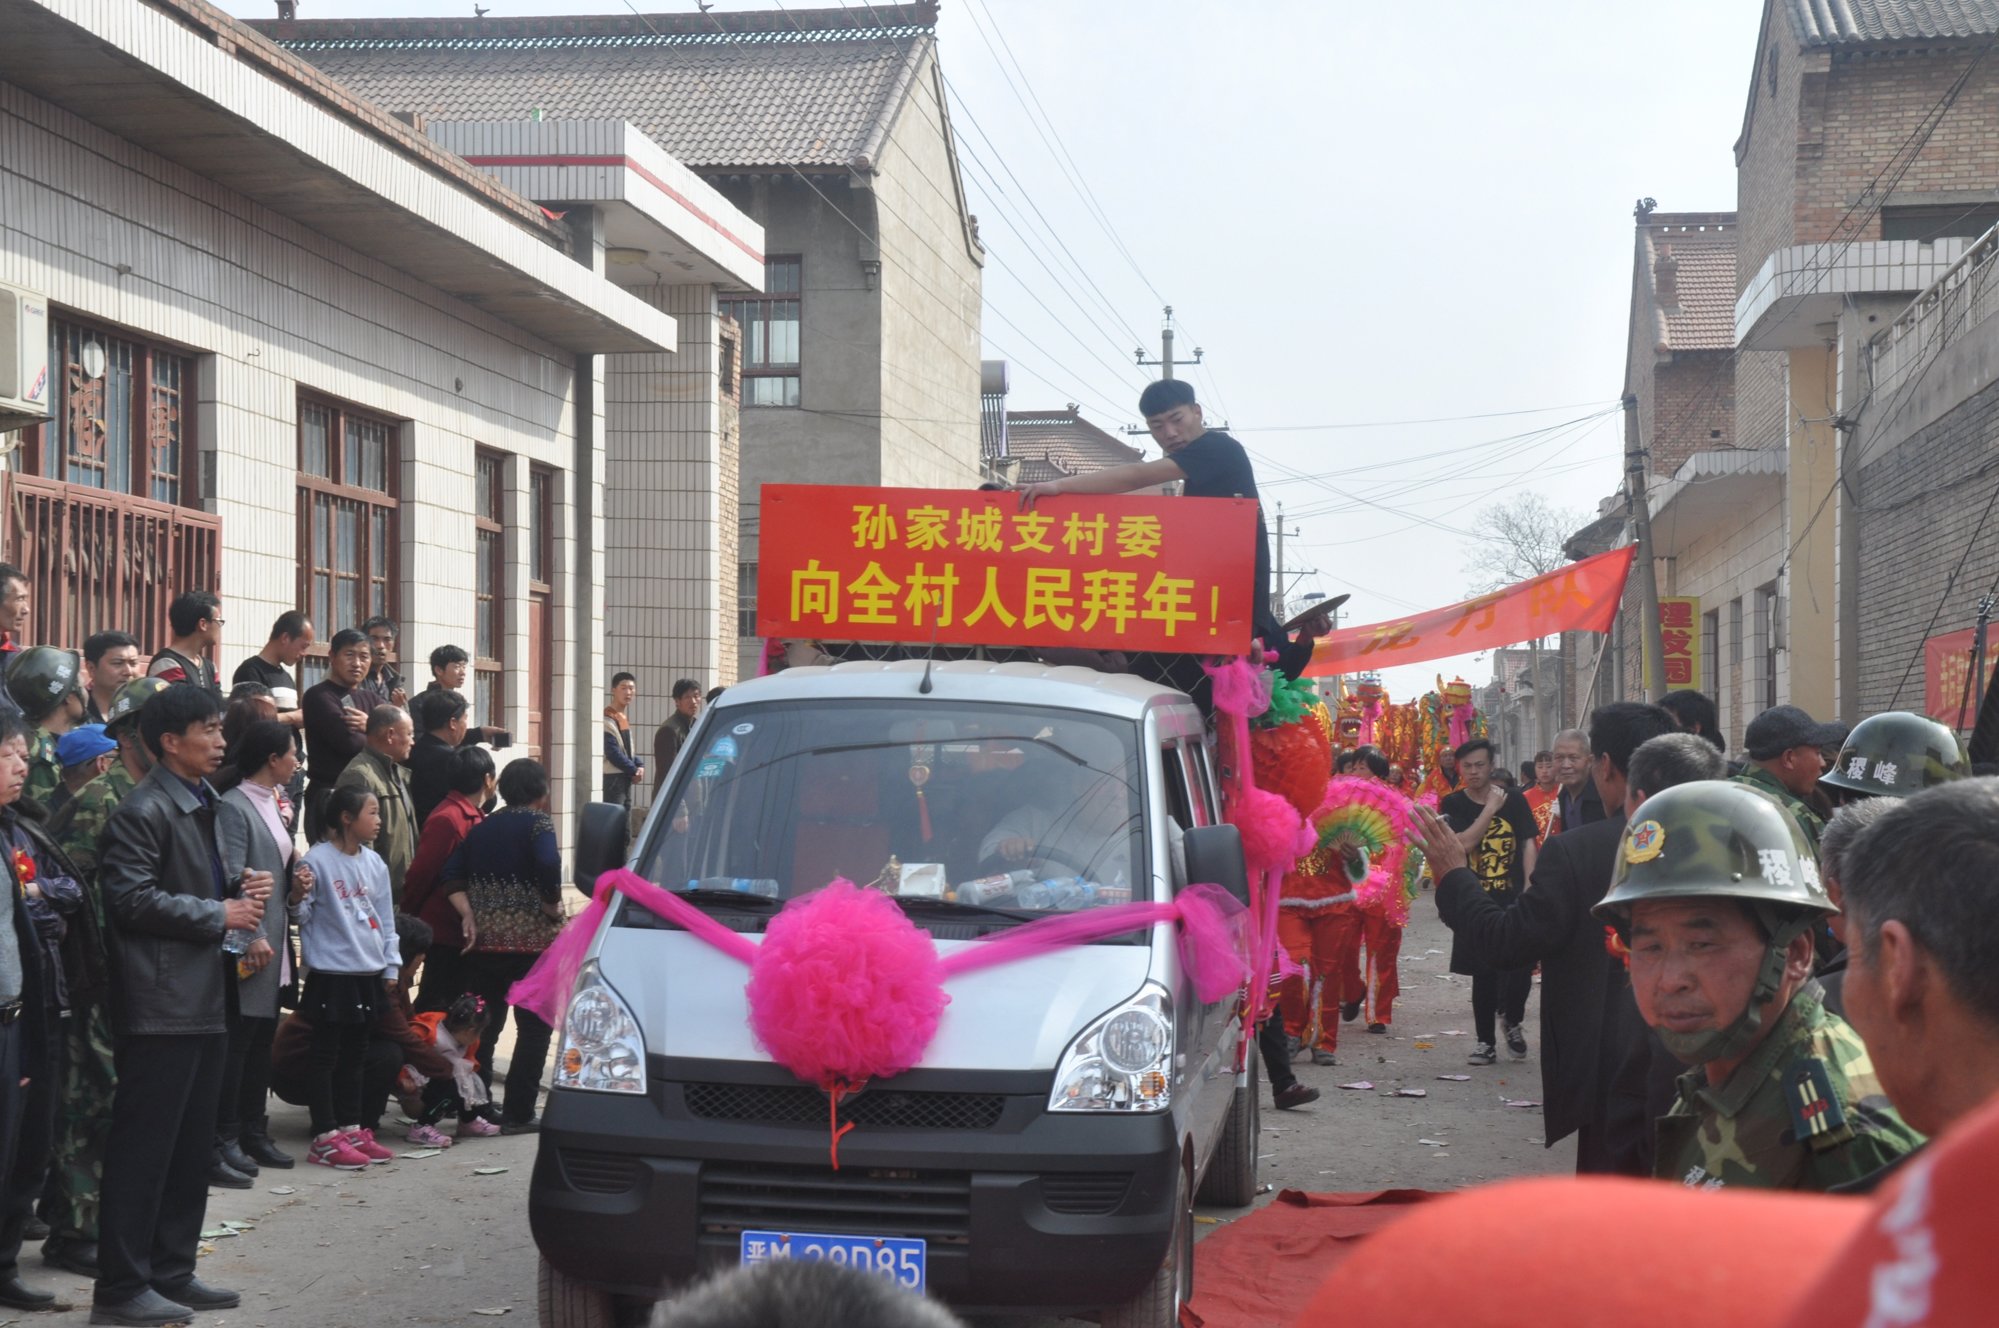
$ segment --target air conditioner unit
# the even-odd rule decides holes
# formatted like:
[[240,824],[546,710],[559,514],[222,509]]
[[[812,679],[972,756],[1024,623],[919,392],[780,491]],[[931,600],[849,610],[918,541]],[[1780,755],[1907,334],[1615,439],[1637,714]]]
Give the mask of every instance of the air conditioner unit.
[[48,304],[42,296],[12,287],[0,286],[0,434],[49,419],[51,411],[52,387],[49,368]]

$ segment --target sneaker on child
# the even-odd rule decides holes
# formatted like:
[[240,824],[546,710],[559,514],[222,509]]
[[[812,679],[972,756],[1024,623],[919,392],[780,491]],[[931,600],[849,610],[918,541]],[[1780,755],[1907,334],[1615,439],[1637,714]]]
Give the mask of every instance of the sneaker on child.
[[479,1116],[474,1116],[460,1121],[456,1129],[456,1137],[463,1138],[468,1136],[485,1137],[498,1136],[501,1132],[501,1127]]
[[335,1130],[312,1140],[307,1159],[309,1163],[337,1169],[358,1171],[367,1169],[371,1164],[369,1157],[353,1148],[346,1133]]
[[407,1142],[427,1148],[449,1148],[454,1141],[452,1137],[444,1134],[432,1125],[421,1122],[410,1127],[406,1135]]
[[377,1143],[372,1130],[358,1127],[347,1131],[349,1146],[364,1156],[373,1164],[383,1164],[393,1161],[395,1157],[393,1151]]

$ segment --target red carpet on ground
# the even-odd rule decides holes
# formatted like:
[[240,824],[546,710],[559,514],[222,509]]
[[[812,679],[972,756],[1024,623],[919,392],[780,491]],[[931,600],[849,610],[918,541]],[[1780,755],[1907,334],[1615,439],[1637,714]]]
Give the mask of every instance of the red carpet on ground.
[[1322,1282],[1361,1238],[1396,1220],[1416,1204],[1440,1196],[1435,1192],[1412,1188],[1348,1193],[1310,1193],[1286,1189],[1268,1205],[1217,1230],[1197,1243],[1193,1301],[1182,1315],[1183,1328],[1270,1328],[1290,1324],[1310,1301]]

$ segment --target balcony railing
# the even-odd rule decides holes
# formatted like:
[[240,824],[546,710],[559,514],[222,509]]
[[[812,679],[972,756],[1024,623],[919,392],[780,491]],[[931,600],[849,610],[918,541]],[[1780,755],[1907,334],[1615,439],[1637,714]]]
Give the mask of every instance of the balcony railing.
[[208,513],[18,473],[5,476],[7,559],[27,575],[32,589],[32,615],[26,635],[30,641],[79,648],[88,634],[114,628],[133,633],[148,653],[170,639],[166,610],[175,596],[189,589],[220,590],[221,518]]
[[1973,241],[1960,258],[1908,306],[1891,327],[1877,337],[1870,349],[1873,395],[1886,396],[1922,371],[1922,366],[1963,335],[1999,311],[1999,268],[1991,261],[1999,255],[1999,227],[1995,227]]

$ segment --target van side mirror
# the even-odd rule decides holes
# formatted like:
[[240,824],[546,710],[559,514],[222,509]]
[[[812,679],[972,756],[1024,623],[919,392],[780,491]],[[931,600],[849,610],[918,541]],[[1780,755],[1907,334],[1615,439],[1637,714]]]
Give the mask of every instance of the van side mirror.
[[1192,883],[1211,883],[1219,886],[1247,907],[1251,901],[1239,830],[1231,824],[1194,827],[1184,833],[1184,850],[1188,881]]
[[587,896],[594,894],[598,876],[625,864],[630,846],[630,814],[627,808],[603,802],[592,802],[583,807],[575,856],[575,881],[577,888]]

